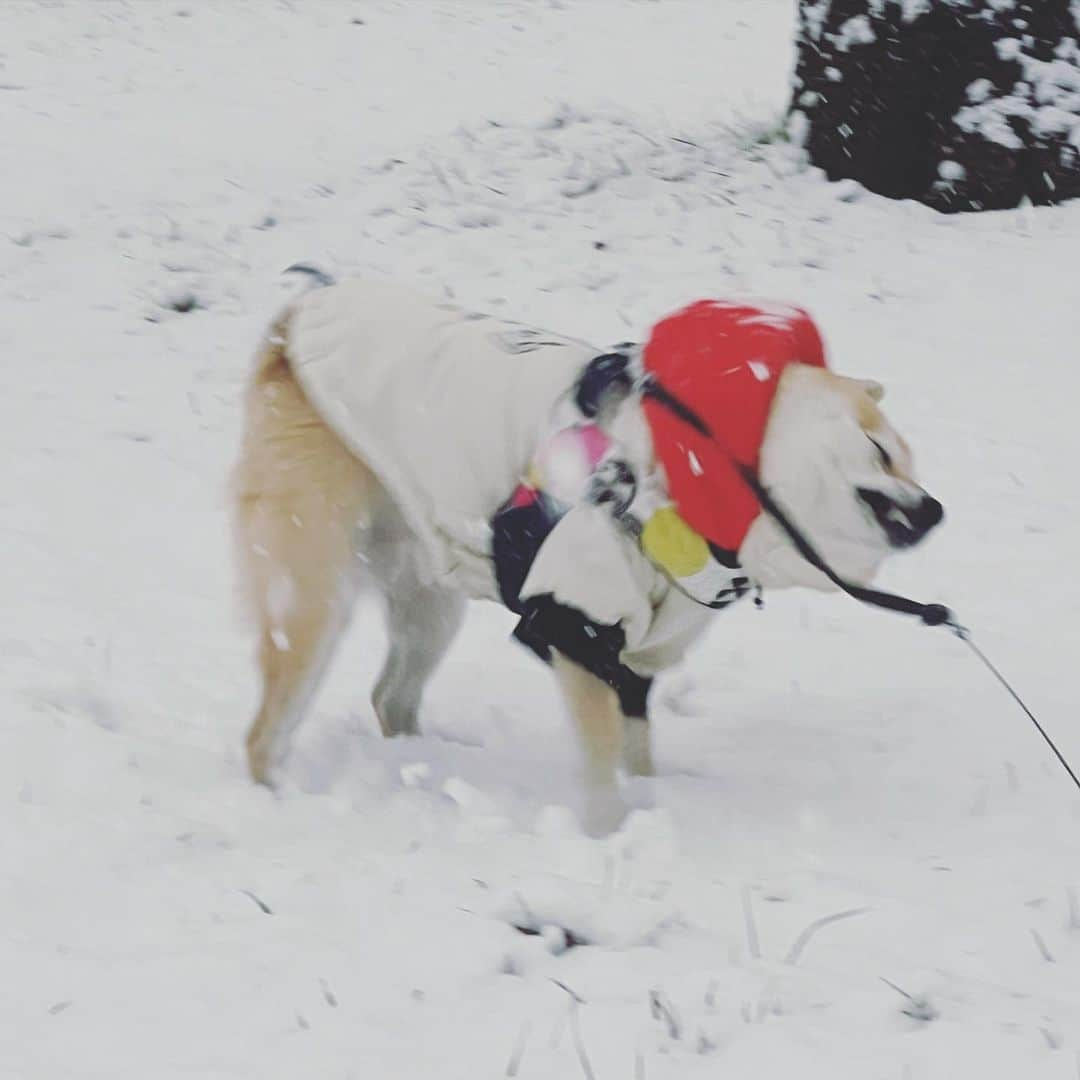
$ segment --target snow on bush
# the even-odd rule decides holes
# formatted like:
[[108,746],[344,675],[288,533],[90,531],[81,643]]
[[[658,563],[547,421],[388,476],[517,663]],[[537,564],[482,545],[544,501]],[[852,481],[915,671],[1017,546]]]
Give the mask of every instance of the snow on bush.
[[998,55],[1004,60],[1015,61],[1021,66],[1022,78],[1007,95],[991,98],[992,89],[987,80],[978,80],[969,87],[968,97],[971,102],[956,114],[955,121],[963,132],[980,134],[984,138],[1010,148],[1021,149],[1025,144],[1017,129],[1025,130],[1038,139],[1048,140],[1063,139],[1072,150],[1080,149],[1080,50],[1075,39],[1064,39],[1055,47],[1053,60],[1042,60],[1024,51],[1024,42],[1014,37],[997,42]]
[[793,104],[810,158],[833,178],[850,177],[889,197],[918,199],[944,210],[1012,207],[1026,197],[1036,202],[1053,202],[1080,195],[1080,4],[1073,0],[820,0],[801,5],[799,56]]

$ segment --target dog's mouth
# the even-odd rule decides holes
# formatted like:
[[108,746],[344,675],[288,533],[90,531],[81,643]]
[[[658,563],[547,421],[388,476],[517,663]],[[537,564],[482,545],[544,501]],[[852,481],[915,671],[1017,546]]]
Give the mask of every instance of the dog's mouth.
[[890,546],[897,548],[909,548],[920,542],[944,518],[944,509],[939,501],[924,493],[920,500],[913,504],[900,503],[879,490],[861,487],[856,489],[859,498],[867,507],[885,534]]

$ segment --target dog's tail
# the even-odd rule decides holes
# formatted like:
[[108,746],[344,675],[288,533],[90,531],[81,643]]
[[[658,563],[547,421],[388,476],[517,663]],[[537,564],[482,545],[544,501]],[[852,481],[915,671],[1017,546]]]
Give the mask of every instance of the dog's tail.
[[[291,321],[297,297],[294,297],[272,323],[269,332],[259,347],[251,383],[252,388],[260,388],[265,384],[281,378],[291,378],[290,360],[288,349]],[[328,273],[311,264],[302,262],[289,265],[282,274],[302,274],[308,278],[308,288],[324,288],[336,284],[336,279]]]
[[336,284],[336,280],[333,276],[310,264],[301,262],[292,264],[282,272],[287,274],[294,273],[308,275],[312,282],[312,287],[327,287]]
[[[274,321],[258,350],[251,385],[254,389],[278,379],[292,377],[288,349],[290,325],[297,297],[293,297]],[[308,278],[308,289],[329,287],[336,284],[336,279],[328,273],[308,263],[295,263],[284,269],[283,274],[302,274]]]

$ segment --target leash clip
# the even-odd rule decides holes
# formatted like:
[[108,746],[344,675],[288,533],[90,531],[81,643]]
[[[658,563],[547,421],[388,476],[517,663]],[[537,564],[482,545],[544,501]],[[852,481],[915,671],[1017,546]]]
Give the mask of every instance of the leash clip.
[[927,604],[922,606],[920,617],[923,624],[931,627],[942,626],[946,627],[962,640],[969,641],[969,632],[968,628],[959,623],[954,612],[946,606],[939,604]]
[[957,626],[953,612],[945,606],[940,604],[926,604],[922,606],[921,619],[926,626],[934,626],[945,625],[953,627]]

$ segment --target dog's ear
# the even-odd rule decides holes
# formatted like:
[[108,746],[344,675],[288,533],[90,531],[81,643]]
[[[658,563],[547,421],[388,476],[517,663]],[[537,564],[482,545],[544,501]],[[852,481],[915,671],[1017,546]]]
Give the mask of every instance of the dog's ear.
[[885,387],[877,381],[855,378],[843,375],[839,375],[829,372],[838,385],[847,393],[857,397],[863,395],[867,396],[875,403],[879,402],[885,397]]
[[864,391],[874,402],[878,402],[882,401],[885,395],[885,388],[881,383],[871,380],[856,380]]

